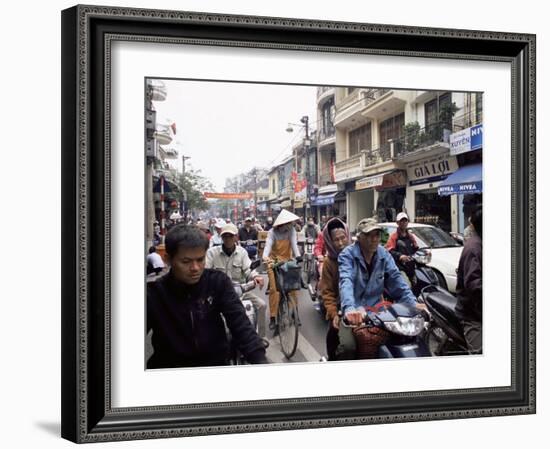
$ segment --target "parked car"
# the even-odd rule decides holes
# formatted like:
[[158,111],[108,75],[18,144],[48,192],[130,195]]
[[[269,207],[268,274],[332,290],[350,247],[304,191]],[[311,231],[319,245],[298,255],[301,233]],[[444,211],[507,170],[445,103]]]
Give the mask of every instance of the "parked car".
[[[410,232],[414,235],[420,248],[431,248],[432,257],[429,266],[435,271],[441,286],[452,293],[456,293],[456,282],[459,259],[463,248],[450,234],[437,227],[429,225],[417,223],[409,223],[408,228]],[[385,244],[390,234],[396,231],[397,227],[396,223],[380,223],[384,230],[382,237],[382,244]]]

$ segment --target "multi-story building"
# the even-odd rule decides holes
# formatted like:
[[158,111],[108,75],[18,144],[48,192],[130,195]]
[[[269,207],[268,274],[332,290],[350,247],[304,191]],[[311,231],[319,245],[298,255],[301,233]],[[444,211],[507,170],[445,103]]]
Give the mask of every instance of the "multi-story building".
[[161,226],[161,231],[165,231],[165,221],[173,210],[178,210],[182,192],[178,180],[178,172],[168,164],[168,160],[178,158],[178,151],[174,143],[175,133],[175,126],[172,122],[158,119],[155,107],[155,102],[164,101],[167,96],[167,90],[164,83],[160,80],[148,80],[146,95],[147,103],[145,112],[147,179],[147,245],[151,244],[153,240],[154,221],[158,221]]
[[278,166],[278,183],[279,191],[278,202],[280,206],[279,210],[283,208],[291,210],[293,206],[294,196],[294,192],[292,175],[295,170],[295,159],[294,155],[290,155],[281,162]]
[[[335,179],[338,189],[346,193],[346,213],[348,222],[353,229],[361,218],[375,216],[382,221],[393,221],[400,210],[408,211],[411,220],[435,224],[448,231],[461,231],[464,227],[464,216],[469,204],[480,201],[479,190],[472,196],[468,194],[447,195],[445,189],[440,189],[450,175],[460,170],[462,165],[481,164],[481,146],[466,150],[459,156],[451,154],[450,143],[456,132],[482,123],[482,110],[481,94],[428,91],[412,91],[374,88],[335,88]],[[477,131],[481,133],[481,127],[476,127]]]
[[318,220],[324,215],[328,216],[345,214],[345,202],[346,196],[344,191],[339,192],[335,177],[336,151],[336,129],[334,125],[335,111],[335,98],[336,88],[329,86],[322,86],[317,88],[317,121],[318,125],[317,138],[317,186],[311,201],[312,206],[316,209],[316,216]]

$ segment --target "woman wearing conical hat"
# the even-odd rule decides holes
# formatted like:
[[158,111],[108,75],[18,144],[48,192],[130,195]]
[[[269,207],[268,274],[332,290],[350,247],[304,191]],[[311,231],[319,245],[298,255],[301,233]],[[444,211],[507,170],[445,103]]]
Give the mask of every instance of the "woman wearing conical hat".
[[[297,236],[296,231],[293,225],[295,221],[299,220],[298,216],[284,209],[283,209],[275,221],[272,228],[268,233],[264,250],[263,257],[268,266],[268,275],[270,288],[269,292],[270,322],[269,326],[272,330],[276,328],[276,318],[280,294],[277,290],[273,269],[273,263],[275,260],[279,261],[286,261],[300,256],[300,252],[297,243]],[[290,295],[297,301],[296,292],[292,291]]]

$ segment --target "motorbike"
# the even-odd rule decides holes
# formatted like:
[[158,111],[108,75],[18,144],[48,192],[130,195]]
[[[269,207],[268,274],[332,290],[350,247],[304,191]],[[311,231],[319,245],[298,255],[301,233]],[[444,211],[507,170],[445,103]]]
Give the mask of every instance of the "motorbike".
[[256,240],[252,240],[248,240],[239,242],[242,247],[246,250],[251,261],[252,261],[256,260],[258,253],[258,241]]
[[460,355],[468,355],[468,351],[466,342],[463,333],[462,325],[455,312],[455,308],[457,303],[457,297],[446,290],[436,285],[430,285],[423,288],[419,300],[420,302],[425,304],[430,317],[428,324],[426,328],[425,339],[427,345],[432,355],[437,356]]
[[[422,336],[425,330],[426,321],[424,312],[408,304],[384,302],[374,308],[369,308],[365,313],[363,321],[366,328],[377,328],[382,330],[384,336],[373,357],[368,358],[397,358],[428,357],[432,355],[429,350]],[[344,318],[341,323],[345,327],[351,327]],[[356,349],[361,352],[361,347]]]
[[321,315],[324,319],[326,312],[322,299],[320,295],[319,288],[320,272],[322,265],[315,256],[313,252],[315,241],[312,237],[307,237],[304,243],[304,249],[302,277],[302,283],[306,286],[314,307]]
[[[255,330],[258,331],[258,315],[253,303],[250,299],[246,298],[245,294],[255,289],[256,284],[253,278],[257,275],[256,268],[258,268],[261,264],[260,260],[255,260],[250,267],[252,271],[249,276],[249,280],[244,283],[232,282],[235,291],[241,300],[247,316]],[[239,365],[246,364],[244,357],[233,343],[228,329],[226,329],[230,343],[230,364],[235,365]],[[267,349],[268,342],[264,339],[264,345]]]
[[[422,289],[430,285],[439,285],[439,280],[434,270],[427,265],[431,262],[431,251],[427,248],[420,248],[410,256],[411,260],[405,263],[398,263],[398,267],[402,269],[408,275],[413,272],[414,275],[408,277],[411,282],[411,289],[415,297],[418,297],[421,293]],[[405,246],[400,240],[398,243],[398,247],[401,252],[405,252],[401,245]]]

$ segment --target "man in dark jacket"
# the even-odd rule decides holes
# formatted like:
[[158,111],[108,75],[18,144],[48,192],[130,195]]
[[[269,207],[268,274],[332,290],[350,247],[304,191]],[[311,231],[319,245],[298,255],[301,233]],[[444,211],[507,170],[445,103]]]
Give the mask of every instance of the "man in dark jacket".
[[482,209],[480,205],[472,214],[470,218],[470,222],[474,229],[474,233],[465,243],[459,262],[456,291],[457,295],[457,302],[456,311],[457,315],[462,321],[464,334],[470,353],[479,354],[482,352]]
[[395,232],[391,234],[385,246],[394,259],[398,268],[406,274],[411,286],[416,283],[415,274],[415,266],[411,256],[419,249],[418,245],[414,236],[408,229],[409,220],[407,214],[402,212],[397,215],[396,220],[397,228]]
[[251,217],[246,217],[244,225],[239,229],[238,234],[238,238],[242,247],[246,250],[250,258],[253,259],[256,257],[257,253],[258,237],[258,233],[257,229],[253,225],[253,221]]
[[224,365],[228,364],[229,347],[224,321],[229,329],[236,345],[249,363],[267,363],[264,346],[249,320],[242,304],[234,290],[230,279],[221,271],[205,269],[205,256],[209,245],[208,238],[197,226],[177,225],[168,232],[165,242],[166,251],[170,265],[170,272],[156,281],[148,284],[147,301],[147,331],[153,329],[152,342],[154,353],[147,363],[147,368],[168,368]]

